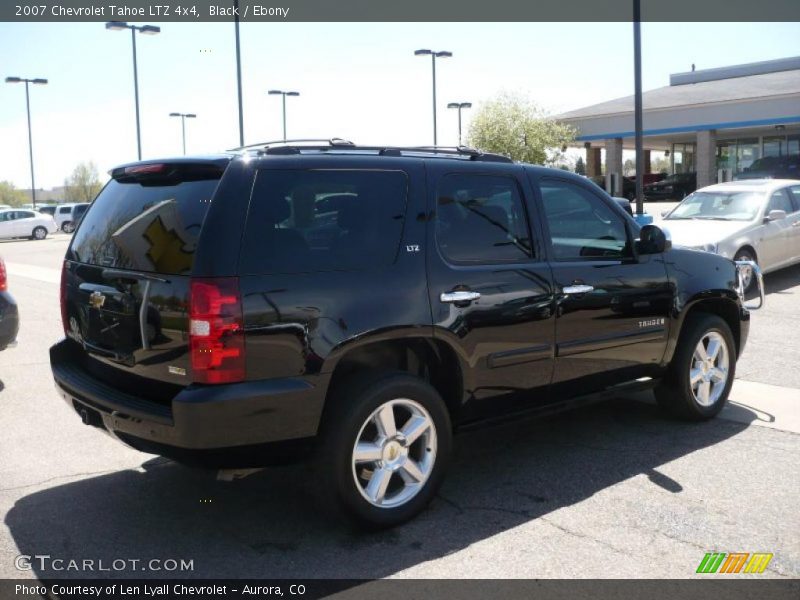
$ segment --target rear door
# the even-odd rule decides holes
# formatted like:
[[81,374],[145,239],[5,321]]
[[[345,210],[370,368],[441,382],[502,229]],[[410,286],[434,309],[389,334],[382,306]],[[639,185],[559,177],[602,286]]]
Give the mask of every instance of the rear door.
[[36,214],[31,211],[23,211],[16,211],[13,223],[14,224],[13,228],[15,236],[30,236],[32,233],[35,226],[35,220]]
[[524,409],[546,401],[553,368],[554,336],[553,294],[550,270],[530,228],[528,198],[530,194],[529,184],[521,177],[522,169],[512,165],[486,165],[482,171],[473,163],[459,164],[454,161],[428,161],[429,205],[434,217],[432,226],[428,227],[427,253],[430,301],[436,335],[445,339],[458,351],[466,365],[465,392],[469,398],[464,419],[476,418],[502,410]]
[[143,395],[142,382],[166,382],[182,385],[189,384],[188,323],[189,277],[192,271],[196,246],[210,204],[225,164],[180,162],[139,165],[115,170],[112,178],[88,210],[70,245],[65,266],[68,335],[82,345],[86,355],[87,367],[96,376],[120,388]]
[[574,180],[547,175],[538,179],[541,210],[556,291],[556,354],[552,393],[573,396],[599,391],[610,385],[655,374],[666,349],[672,295],[662,255],[635,257],[633,250],[633,226],[616,209],[610,199],[601,196],[588,185]]

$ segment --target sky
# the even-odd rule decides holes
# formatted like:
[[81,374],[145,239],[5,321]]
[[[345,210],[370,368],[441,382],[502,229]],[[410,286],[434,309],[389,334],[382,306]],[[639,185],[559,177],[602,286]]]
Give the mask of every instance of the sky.
[[[628,23],[246,23],[241,25],[245,143],[282,139],[281,97],[266,95],[269,89],[297,90],[301,96],[287,99],[288,138],[345,138],[361,144],[418,145],[432,143],[431,58],[413,56],[414,49],[450,50],[454,57],[437,60],[438,136],[442,146],[457,143],[457,111],[445,109],[448,102],[471,101],[474,107],[504,91],[527,96],[553,114],[633,94],[632,24]],[[107,31],[102,23],[0,23],[0,181],[8,180],[20,188],[30,188],[30,180],[24,86],[3,83],[6,76],[49,78],[48,86],[30,86],[36,189],[57,187],[79,162],[93,160],[104,174],[113,166],[136,159],[136,145],[131,38],[129,31]],[[143,159],[178,155],[182,152],[180,119],[167,116],[171,112],[197,113],[198,118],[187,122],[187,153],[214,152],[239,145],[233,23],[160,23],[163,32],[154,36],[137,35]],[[642,28],[643,89],[667,86],[670,73],[689,71],[693,62],[700,69],[800,55],[800,23],[643,23]],[[463,112],[465,132],[474,109]]]

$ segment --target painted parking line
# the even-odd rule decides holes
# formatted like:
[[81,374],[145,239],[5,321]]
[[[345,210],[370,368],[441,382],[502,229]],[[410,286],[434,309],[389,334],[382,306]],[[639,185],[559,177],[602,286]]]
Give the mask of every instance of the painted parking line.
[[60,269],[31,265],[22,263],[6,262],[6,270],[9,275],[23,277],[49,283],[59,284],[61,275]]

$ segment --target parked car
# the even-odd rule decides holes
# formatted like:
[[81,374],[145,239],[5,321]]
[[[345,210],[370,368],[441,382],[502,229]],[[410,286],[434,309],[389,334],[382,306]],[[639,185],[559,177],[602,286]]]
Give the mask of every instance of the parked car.
[[696,173],[692,172],[669,175],[660,181],[644,186],[644,194],[646,199],[652,201],[681,199],[696,190]]
[[63,204],[59,206],[55,214],[55,220],[60,230],[66,233],[73,233],[85,209],[77,207],[87,207],[89,203],[71,203],[69,204]]
[[[723,183],[705,187],[690,195],[664,217],[664,226],[669,230],[674,244],[702,250],[738,260],[755,261],[765,274],[800,262],[800,180],[776,180],[749,180]],[[749,289],[755,284],[752,269],[743,269],[744,286]]]
[[54,217],[57,209],[57,205],[40,205],[36,207],[40,213],[49,215]]
[[49,233],[54,233],[57,229],[55,222],[52,217],[32,210],[16,209],[0,210],[0,239],[17,238],[29,238],[35,240],[44,240]]
[[89,208],[66,253],[60,290],[64,338],[50,349],[52,372],[61,395],[87,425],[97,427],[136,449],[211,467],[257,467],[310,455],[318,462],[322,499],[370,527],[392,526],[415,516],[433,498],[447,468],[454,430],[486,419],[567,408],[635,389],[653,388],[660,403],[670,412],[692,421],[713,418],[724,406],[749,332],[749,314],[737,292],[737,267],[727,257],[673,248],[657,226],[640,227],[612,198],[581,176],[468,150],[374,148],[333,141],[319,144],[265,144],[221,156],[138,162],[112,169],[111,180]]
[[8,291],[7,287],[7,273],[4,261],[0,257],[0,352],[8,347],[16,345],[16,341],[19,327],[19,319],[17,306],[15,300]]
[[772,178],[779,179],[800,179],[800,154],[794,154],[780,157],[764,157],[756,160],[747,168],[742,172],[738,173],[734,178],[735,180],[754,179]]

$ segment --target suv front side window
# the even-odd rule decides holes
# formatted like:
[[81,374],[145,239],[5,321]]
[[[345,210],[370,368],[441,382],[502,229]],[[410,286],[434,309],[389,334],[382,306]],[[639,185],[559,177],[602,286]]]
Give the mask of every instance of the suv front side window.
[[452,174],[444,176],[438,188],[436,218],[436,236],[438,247],[445,258],[452,263],[483,263],[528,261],[531,257],[531,245],[526,215],[517,183],[510,177],[482,175]]
[[551,246],[555,261],[579,261],[589,259],[623,259],[631,256],[631,248],[624,219],[599,197],[580,186],[563,180],[543,179],[540,184],[545,216],[549,230]]

